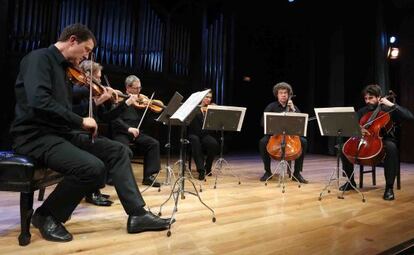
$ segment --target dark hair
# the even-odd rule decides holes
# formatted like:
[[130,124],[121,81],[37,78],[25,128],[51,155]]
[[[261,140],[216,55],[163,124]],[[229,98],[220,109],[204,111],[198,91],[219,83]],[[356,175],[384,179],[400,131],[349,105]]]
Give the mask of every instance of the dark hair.
[[69,40],[70,36],[74,36],[78,39],[75,40],[80,43],[86,41],[90,39],[92,39],[95,46],[96,46],[96,39],[94,35],[89,29],[88,27],[84,25],[79,23],[75,23],[65,27],[59,37],[58,41],[63,42]]
[[273,89],[273,93],[275,97],[277,97],[278,91],[281,90],[286,90],[288,91],[288,95],[292,95],[293,93],[292,86],[285,82],[281,82],[274,85]]
[[382,94],[382,90],[380,86],[376,84],[371,84],[369,85],[368,85],[363,89],[362,94],[364,97],[367,94],[372,95],[378,97],[380,97]]

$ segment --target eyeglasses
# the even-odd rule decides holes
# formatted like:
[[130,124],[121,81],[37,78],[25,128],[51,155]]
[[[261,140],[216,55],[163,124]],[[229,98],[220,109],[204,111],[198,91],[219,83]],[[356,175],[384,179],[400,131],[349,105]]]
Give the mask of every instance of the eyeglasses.
[[374,96],[366,96],[365,95],[364,100],[371,100],[375,98]]
[[133,86],[128,87],[131,89],[138,90],[140,90],[142,87],[141,86],[137,87]]

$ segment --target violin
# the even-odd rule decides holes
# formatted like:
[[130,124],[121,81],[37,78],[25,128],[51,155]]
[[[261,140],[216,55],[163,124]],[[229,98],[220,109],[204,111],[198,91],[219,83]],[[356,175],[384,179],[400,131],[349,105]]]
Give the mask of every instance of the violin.
[[[385,112],[381,110],[381,104],[378,104],[375,110],[369,112],[362,116],[359,122],[361,128],[366,129],[369,133],[363,133],[362,137],[350,137],[345,143],[343,147],[342,152],[351,163],[356,164],[372,166],[376,165],[385,158],[385,152],[382,140],[382,131],[388,132],[393,128],[394,124],[391,119],[389,112]],[[390,90],[388,95],[384,97],[394,102],[396,96],[394,92]]]
[[[301,155],[302,151],[300,137],[291,135],[279,134],[281,135],[273,135],[270,137],[266,147],[268,153],[270,157],[276,160],[282,160],[283,159],[288,161],[297,159]],[[287,102],[289,102],[294,95],[290,95]],[[283,143],[285,145],[284,154],[282,148]],[[285,112],[289,112],[289,107],[288,105]]]
[[156,113],[159,113],[163,111],[166,107],[162,101],[160,100],[155,100],[153,99],[151,100],[146,96],[142,94],[139,94],[138,99],[138,100],[132,103],[133,106],[138,109],[144,109],[148,106],[148,108],[152,111]]
[[[66,69],[66,73],[70,81],[77,85],[90,87],[91,86],[93,96],[98,96],[102,95],[105,91],[105,86],[104,86],[98,81],[94,78],[92,76],[92,83],[91,85],[87,78],[88,77],[86,73],[79,69],[75,67],[69,67]],[[117,90],[112,90],[112,96],[111,100],[114,102],[117,102],[119,97],[124,98],[128,98],[129,96]]]

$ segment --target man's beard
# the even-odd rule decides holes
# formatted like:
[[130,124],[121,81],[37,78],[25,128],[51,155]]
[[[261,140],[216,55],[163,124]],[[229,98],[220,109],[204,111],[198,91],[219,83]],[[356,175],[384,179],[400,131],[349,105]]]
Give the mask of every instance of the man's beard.
[[372,104],[368,103],[367,106],[370,111],[375,110],[378,105],[379,104]]

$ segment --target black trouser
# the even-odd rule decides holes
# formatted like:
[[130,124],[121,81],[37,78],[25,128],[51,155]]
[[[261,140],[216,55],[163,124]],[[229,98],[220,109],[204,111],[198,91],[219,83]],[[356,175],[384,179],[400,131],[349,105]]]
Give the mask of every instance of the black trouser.
[[115,141],[110,140],[104,137],[97,137],[92,144],[88,134],[73,134],[67,140],[61,137],[53,135],[47,135],[14,149],[19,153],[31,156],[43,163],[48,167],[63,174],[64,178],[56,187],[40,207],[40,211],[51,213],[58,220],[62,222],[66,222],[84,196],[103,186],[106,174],[112,179],[119,198],[125,210],[128,215],[133,215],[140,211],[146,205],[138,189],[132,170],[130,163],[130,159],[131,155],[130,150],[123,145]]
[[212,165],[214,158],[219,152],[219,145],[216,139],[210,135],[205,135],[200,137],[191,133],[188,137],[191,145],[191,152],[196,165],[197,171],[200,173],[205,171],[205,173],[211,171]]
[[[396,143],[392,139],[388,139],[384,138],[383,142],[385,153],[386,155],[384,159],[384,172],[386,183],[386,187],[393,188],[393,186],[399,164],[399,152]],[[343,170],[344,170],[348,177],[350,177],[354,169],[353,164],[349,162],[347,158],[341,152],[341,158]],[[354,181],[354,176],[352,176],[351,181]]]
[[119,134],[114,135],[114,140],[121,142],[127,146],[131,143],[134,143],[137,147],[138,152],[144,155],[143,177],[146,178],[154,174],[159,172],[161,168],[160,157],[160,146],[159,141],[145,134],[140,133],[138,137],[134,140],[132,136],[133,135]]
[[[267,151],[266,147],[270,138],[270,136],[269,135],[265,135],[259,142],[259,151],[262,158],[262,160],[264,164],[264,170],[269,173],[271,173],[271,159]],[[301,145],[302,149],[302,153],[299,158],[298,157],[295,161],[294,168],[294,173],[298,173],[302,171],[304,158],[307,148],[307,141],[305,137],[300,137]]]

